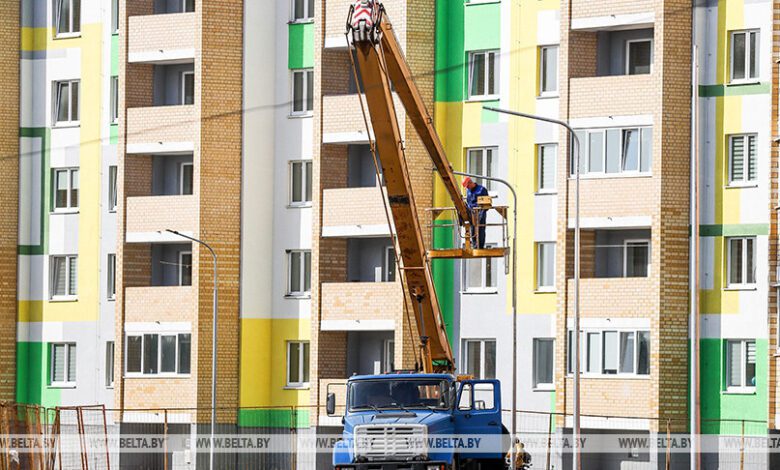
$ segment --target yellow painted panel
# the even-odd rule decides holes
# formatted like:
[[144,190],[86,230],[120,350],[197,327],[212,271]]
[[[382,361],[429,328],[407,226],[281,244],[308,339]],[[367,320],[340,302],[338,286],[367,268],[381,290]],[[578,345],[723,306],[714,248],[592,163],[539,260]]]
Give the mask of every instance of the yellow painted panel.
[[721,83],[728,83],[729,79],[729,58],[730,38],[729,31],[736,30],[744,28],[744,0],[720,0],[718,6],[718,52],[717,75],[720,79]]
[[740,291],[724,291],[725,283],[726,269],[724,261],[724,237],[717,237],[714,239],[713,262],[713,289],[709,290],[702,290],[700,294],[700,312],[703,314],[733,314],[740,312]]
[[[482,117],[482,109],[483,103],[479,102],[468,102],[463,104],[462,125],[462,147],[466,148],[471,147],[476,147],[482,145],[481,139]],[[450,159],[455,160],[455,156],[450,156]]]
[[[461,125],[463,114],[463,103],[459,102],[436,102],[434,110],[435,127],[444,146],[447,156],[455,170],[462,170],[462,129]],[[437,178],[434,187],[434,205],[439,206],[451,206],[452,204],[448,195],[440,181]]]

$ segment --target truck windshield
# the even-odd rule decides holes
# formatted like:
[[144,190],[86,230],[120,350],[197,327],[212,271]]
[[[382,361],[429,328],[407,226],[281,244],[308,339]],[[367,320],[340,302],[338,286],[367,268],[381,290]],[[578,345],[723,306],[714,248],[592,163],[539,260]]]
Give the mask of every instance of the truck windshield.
[[449,407],[450,385],[448,381],[435,379],[384,379],[380,380],[363,380],[350,383],[349,394],[350,411],[357,411],[367,409],[411,409],[416,408],[445,409]]

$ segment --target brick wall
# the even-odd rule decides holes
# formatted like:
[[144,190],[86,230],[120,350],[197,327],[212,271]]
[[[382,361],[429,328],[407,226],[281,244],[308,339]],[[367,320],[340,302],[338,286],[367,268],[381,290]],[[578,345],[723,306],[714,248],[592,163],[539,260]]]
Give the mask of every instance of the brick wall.
[[[774,134],[770,155],[770,200],[768,201],[770,218],[769,249],[768,253],[769,267],[769,284],[772,285],[778,282],[776,275],[778,264],[778,238],[780,234],[778,230],[778,217],[777,202],[780,198],[778,176],[778,167],[780,160],[780,147],[775,140],[778,136],[778,113],[780,113],[779,99],[780,93],[780,77],[777,64],[772,69],[772,84],[771,97],[772,101],[771,124],[770,128]],[[780,384],[778,380],[778,374],[780,367],[780,359],[775,353],[778,347],[778,333],[780,326],[777,322],[777,289],[769,288],[768,312],[769,332],[768,363],[769,385],[768,389],[769,397],[768,403],[769,429],[778,429],[778,422],[774,418],[778,412],[778,400],[780,396]],[[772,62],[775,65],[780,59],[780,0],[774,0]]]

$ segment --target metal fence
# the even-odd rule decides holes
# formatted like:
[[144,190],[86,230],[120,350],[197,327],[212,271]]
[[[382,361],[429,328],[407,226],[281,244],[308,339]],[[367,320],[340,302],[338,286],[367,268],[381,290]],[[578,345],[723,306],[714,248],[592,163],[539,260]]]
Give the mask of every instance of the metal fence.
[[[210,438],[209,409],[174,408],[162,409],[106,409],[103,405],[47,408],[34,405],[0,403],[0,470],[52,470],[73,469],[90,470],[133,469],[176,470],[208,468]],[[215,468],[272,470],[329,468],[330,449],[340,433],[340,417],[324,418],[324,410],[317,407],[257,407],[259,408],[219,409],[215,436],[228,442],[245,443],[256,439],[268,446],[260,449],[240,445],[214,453]],[[688,468],[690,455],[668,446],[656,446],[665,436],[683,435],[687,428],[687,419],[582,415],[583,433],[613,438],[626,435],[647,436],[654,440],[652,451],[627,449],[624,453],[583,453],[583,469],[629,468],[666,469]],[[703,419],[702,431],[723,442],[723,451],[705,453],[702,457],[704,468],[744,470],[772,468],[771,451],[756,451],[755,442],[768,440],[767,422],[735,419]],[[571,453],[561,446],[561,440],[571,436],[571,415],[551,412],[519,411],[515,414],[518,440],[537,443],[527,449],[533,458],[533,470],[553,470],[570,467]],[[511,411],[503,410],[504,425],[511,430]],[[192,447],[181,446],[186,440]]]

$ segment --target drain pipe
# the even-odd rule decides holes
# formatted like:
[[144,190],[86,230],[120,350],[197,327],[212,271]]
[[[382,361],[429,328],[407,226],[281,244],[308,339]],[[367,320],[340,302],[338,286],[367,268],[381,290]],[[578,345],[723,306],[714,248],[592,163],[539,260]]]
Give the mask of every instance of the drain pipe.
[[691,348],[690,379],[690,423],[691,447],[690,470],[697,470],[701,469],[700,428],[700,326],[699,303],[700,271],[700,236],[699,232],[700,220],[700,175],[698,92],[699,84],[698,49],[696,33],[696,2],[694,2],[692,17],[692,88],[691,109],[690,204],[690,250],[689,273],[690,311],[689,325]]

